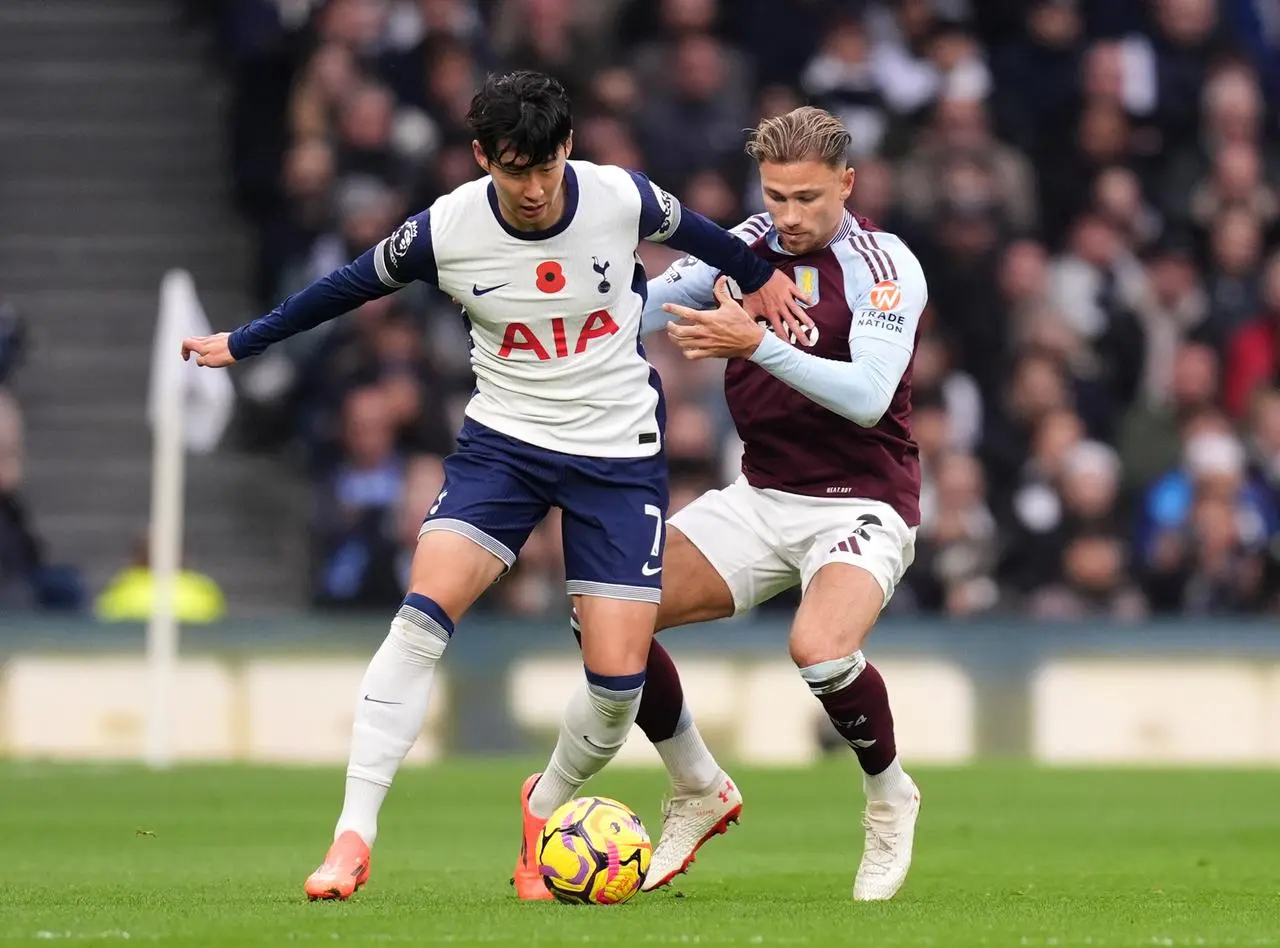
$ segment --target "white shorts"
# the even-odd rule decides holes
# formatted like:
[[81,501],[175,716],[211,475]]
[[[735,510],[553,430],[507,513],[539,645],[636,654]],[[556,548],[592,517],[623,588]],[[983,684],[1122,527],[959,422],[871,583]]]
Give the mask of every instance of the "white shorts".
[[799,583],[803,592],[819,569],[829,563],[845,563],[863,568],[876,579],[884,593],[883,609],[913,560],[916,530],[886,503],[864,499],[811,497],[752,487],[743,476],[724,489],[707,492],[668,519],[702,553],[731,588],[737,614],[748,610]]

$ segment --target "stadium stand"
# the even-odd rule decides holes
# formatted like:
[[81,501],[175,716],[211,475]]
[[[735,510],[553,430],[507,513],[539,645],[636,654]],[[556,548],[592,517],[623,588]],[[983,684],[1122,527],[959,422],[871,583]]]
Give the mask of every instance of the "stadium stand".
[[[112,3],[15,0],[0,6],[0,302],[9,301],[28,327],[25,362],[9,378],[26,416],[25,467],[21,496],[35,534],[45,540],[49,559],[81,566],[92,598],[131,557],[138,533],[146,528],[151,447],[144,408],[161,276],[170,266],[185,266],[193,272],[211,320],[221,326],[241,319],[253,306],[246,295],[250,243],[230,204],[223,156],[222,83],[213,82],[212,44],[202,31],[184,25],[173,0],[120,0]],[[241,609],[254,612],[303,599],[298,479],[272,459],[226,452],[204,459],[188,471],[187,549],[191,558],[233,590]]]
[[[575,156],[643,169],[695,208],[728,225],[761,208],[741,130],[807,100],[840,114],[853,133],[854,209],[906,237],[924,261],[932,292],[927,327],[916,357],[915,425],[925,467],[925,513],[915,562],[892,610],[957,615],[1015,611],[1050,617],[1280,611],[1280,30],[1271,5],[1255,0],[885,0],[187,0],[185,36],[216,35],[217,67],[229,93],[224,126],[235,208],[254,236],[252,273],[210,263],[216,323],[227,328],[372,245],[409,212],[477,173],[461,123],[471,94],[486,71],[528,66],[555,72],[576,98]],[[310,486],[308,598],[319,607],[384,610],[398,600],[416,527],[436,489],[471,383],[457,307],[431,290],[415,286],[239,369],[239,444],[269,458],[282,449]],[[216,149],[196,136],[210,130],[199,65],[158,33],[146,60],[165,73],[149,83],[122,68],[151,32],[94,38],[96,56],[115,57],[120,96],[147,85],[172,176],[185,176],[161,209],[137,180],[127,208],[158,241],[236,232],[223,224]],[[720,397],[718,366],[685,363],[657,338],[648,347],[671,401],[669,445],[676,505],[732,476],[738,449]],[[536,615],[564,609],[555,523],[547,523],[483,607]],[[103,255],[53,259],[33,251],[19,280],[77,279],[54,296],[69,329],[87,308],[117,305],[124,279],[94,283]],[[218,542],[192,537],[192,550],[236,539],[269,575],[300,583],[302,566],[266,568],[268,534],[284,545],[298,530],[261,510],[227,525]],[[123,164],[60,156],[90,183]],[[243,583],[206,559],[237,610]],[[58,440],[92,439],[97,421],[55,430]],[[125,207],[89,199],[86,212],[119,222]],[[671,259],[662,248],[645,248],[651,276]],[[217,462],[259,472],[256,459],[232,455]],[[87,226],[49,215],[45,233]],[[144,12],[162,0],[128,0],[120,6]],[[110,256],[114,273],[146,262]],[[81,365],[69,346],[49,360]],[[106,334],[97,345],[142,344]]]

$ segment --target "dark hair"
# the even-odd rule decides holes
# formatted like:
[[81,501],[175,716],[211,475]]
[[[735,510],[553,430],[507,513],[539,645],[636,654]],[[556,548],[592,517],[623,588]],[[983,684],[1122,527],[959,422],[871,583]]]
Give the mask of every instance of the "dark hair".
[[544,163],[554,158],[560,146],[566,143],[572,131],[570,99],[561,83],[549,75],[530,71],[518,71],[505,75],[488,77],[484,85],[474,97],[467,115],[468,128],[488,159],[504,167],[517,168]]

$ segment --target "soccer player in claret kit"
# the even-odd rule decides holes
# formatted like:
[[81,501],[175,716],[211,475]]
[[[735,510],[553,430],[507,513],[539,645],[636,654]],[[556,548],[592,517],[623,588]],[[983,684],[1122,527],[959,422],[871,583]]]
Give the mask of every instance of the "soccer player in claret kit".
[[[838,118],[809,106],[761,123],[747,149],[759,163],[766,212],[749,219],[734,230],[762,260],[791,275],[808,295],[812,327],[797,346],[797,334],[770,332],[733,299],[727,280],[713,266],[686,258],[650,283],[643,331],[665,327],[688,358],[726,357],[725,396],[744,448],[741,476],[727,488],[706,493],[671,518],[658,629],[729,617],[799,584],[803,596],[790,633],[790,653],[806,683],[860,761],[867,798],[864,851],[852,891],[855,900],[888,900],[900,889],[910,865],[920,794],[898,761],[886,685],[861,646],[914,558],[914,538],[919,519],[919,460],[910,430],[911,364],[927,288],[919,262],[903,242],[845,210],[855,176],[846,159],[850,138]],[[743,796],[706,748],[687,710],[676,667],[655,638],[637,722],[667,764],[674,785],[645,887],[657,888],[687,869],[700,845],[738,819]],[[710,313],[693,308],[718,304]]]
[[488,175],[444,195],[362,256],[281,303],[273,312],[232,332],[184,340],[183,357],[194,354],[201,365],[223,367],[417,280],[432,283],[465,305],[476,383],[455,453],[445,460],[445,482],[421,529],[406,597],[365,675],[357,700],[344,803],[328,853],[304,886],[311,899],[347,898],[367,880],[379,811],[396,771],[422,728],[434,673],[458,621],[477,598],[512,565],[530,533],[553,505],[561,508],[568,593],[581,620],[585,677],[568,704],[556,748],[544,773],[532,775],[521,790],[524,830],[513,882],[521,899],[550,899],[537,868],[536,845],[544,821],[618,752],[635,718],[660,594],[667,492],[662,391],[638,338],[647,280],[635,252],[640,239],[664,241],[735,276],[755,309],[800,330],[806,322],[797,286],[732,236],[635,172],[568,159],[573,144],[569,101],[559,82],[539,73],[521,72],[489,79],[473,100],[468,118],[476,160]]

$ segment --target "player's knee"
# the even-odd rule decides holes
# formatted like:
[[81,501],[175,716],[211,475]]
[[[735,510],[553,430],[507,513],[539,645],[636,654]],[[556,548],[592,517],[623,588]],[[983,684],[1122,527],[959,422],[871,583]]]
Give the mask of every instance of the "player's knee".
[[580,644],[584,662],[592,671],[602,676],[625,677],[643,670],[647,664],[652,638],[653,619],[656,609],[650,607],[646,615],[637,616],[598,614],[582,616]]
[[871,573],[861,568],[842,564],[829,564],[818,571],[806,589],[791,632],[789,643],[791,655],[799,668],[848,656],[861,648],[877,620],[884,601],[884,594],[879,583]]
[[789,653],[796,667],[802,669],[825,660],[822,656],[829,650],[819,641],[815,641],[812,637],[803,635],[794,630],[789,640]]
[[405,598],[392,623],[390,637],[395,646],[416,664],[433,664],[441,658],[454,631],[453,622],[443,608],[430,598],[416,593],[409,593]]
[[866,636],[867,629],[832,626],[818,626],[799,621],[792,630],[789,641],[789,650],[792,659],[799,669],[845,658],[858,650]]
[[621,675],[608,675],[596,673],[584,665],[587,682],[588,699],[594,711],[602,718],[609,721],[620,721],[629,717],[633,719],[639,702],[646,676],[643,670],[635,674]]
[[812,692],[819,697],[841,690],[853,682],[866,666],[865,658],[860,650],[838,658],[818,661],[807,664],[797,663],[801,675]]

